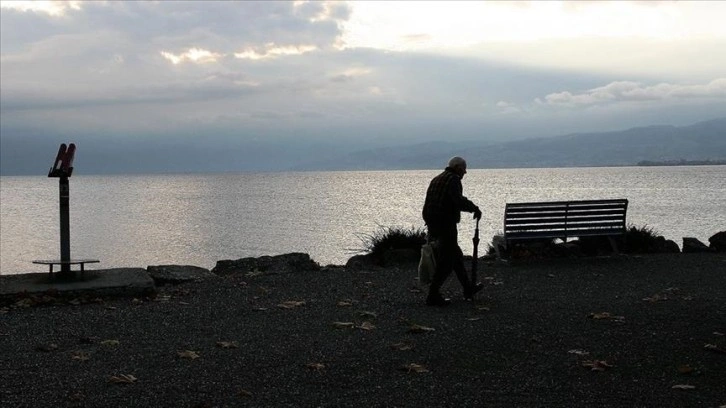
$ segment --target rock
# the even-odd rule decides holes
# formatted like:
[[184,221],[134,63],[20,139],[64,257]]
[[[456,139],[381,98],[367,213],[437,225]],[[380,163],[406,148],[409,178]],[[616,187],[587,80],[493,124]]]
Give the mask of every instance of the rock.
[[672,240],[667,240],[662,244],[661,251],[661,252],[666,253],[680,253],[681,251],[677,243]]
[[155,266],[148,266],[147,271],[157,285],[169,284],[176,284],[191,281],[199,281],[210,278],[214,278],[218,277],[207,269],[195,266],[185,265],[159,265]]
[[420,249],[419,251],[412,249],[393,249],[385,252],[383,258],[383,266],[403,265],[412,264],[417,264],[420,259]]
[[320,265],[313,261],[307,253],[290,253],[274,256],[264,256],[256,258],[251,257],[234,260],[219,260],[211,272],[217,275],[227,275],[241,273],[259,272],[262,273],[271,272],[284,273],[304,271],[316,271],[320,270]]
[[717,252],[726,252],[726,231],[722,231],[717,233],[709,238],[710,248]]
[[683,237],[683,253],[695,253],[712,252],[713,250],[697,239],[692,237]]
[[376,258],[371,254],[364,254],[362,255],[356,255],[350,258],[346,263],[345,268],[352,270],[358,270],[376,268],[380,267]]

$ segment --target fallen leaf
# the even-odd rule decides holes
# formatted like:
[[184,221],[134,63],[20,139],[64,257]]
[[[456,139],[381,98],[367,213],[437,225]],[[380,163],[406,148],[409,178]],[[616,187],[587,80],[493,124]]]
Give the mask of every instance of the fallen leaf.
[[71,358],[74,360],[85,361],[89,360],[89,354],[82,351],[78,351],[74,352]]
[[244,276],[250,277],[254,277],[259,276],[263,274],[263,272],[257,271],[253,271],[246,273],[246,275]]
[[490,307],[484,306],[478,306],[475,308],[479,311],[490,311]]
[[366,321],[361,324],[362,325],[357,326],[357,328],[368,331],[374,330],[377,327],[368,321]]
[[569,354],[574,354],[579,356],[583,356],[591,354],[590,353],[584,350],[578,349],[573,349],[568,351]]
[[120,384],[128,384],[133,383],[137,381],[137,378],[132,375],[128,374],[119,374],[121,375],[109,377],[109,382]]
[[109,339],[111,340],[104,340],[100,342],[101,345],[108,346],[117,346],[121,343],[119,341],[114,339]]
[[4,314],[9,313],[9,310],[11,310],[7,307],[4,307],[0,308],[0,314]]
[[142,304],[143,302],[143,301],[137,298],[133,298],[132,300],[132,304]]
[[724,333],[723,333],[716,331],[712,333],[714,334],[712,335],[720,336],[724,336]]
[[238,343],[235,341],[227,342],[229,341],[220,341],[216,343],[217,346],[221,348],[226,349],[238,348]]
[[108,306],[104,309],[111,310],[116,310],[119,308],[112,306]]
[[602,360],[593,360],[591,361],[585,361],[581,364],[585,367],[590,367],[592,371],[604,371],[608,368],[612,368],[613,366],[607,363],[606,361]]
[[408,332],[413,333],[423,333],[435,331],[435,329],[433,328],[420,325],[416,324],[410,324]]
[[78,299],[77,298],[73,299],[67,302],[70,304],[73,305],[80,305],[81,303],[82,302]]
[[596,320],[609,320],[618,321],[622,321],[626,318],[624,316],[620,316],[612,315],[611,313],[607,312],[603,312],[599,313],[592,313],[587,317],[589,317]]
[[189,305],[190,303],[182,301],[179,301],[178,304],[183,305]]
[[289,300],[291,301],[286,301],[282,303],[277,305],[277,307],[285,309],[291,309],[305,305],[305,301],[299,301]]
[[85,395],[79,391],[80,392],[76,392],[68,396],[68,399],[71,401],[77,402],[82,401],[85,397]]
[[687,364],[682,364],[677,367],[678,372],[681,374],[686,375],[693,374],[695,371],[695,369],[689,365]]
[[678,384],[680,385],[676,385],[672,386],[672,389],[689,390],[695,389],[696,387],[691,385],[683,384]]
[[177,353],[180,358],[188,359],[193,360],[201,357],[200,356],[196,351],[188,350],[184,350],[186,351],[181,351]]
[[168,302],[171,298],[171,296],[169,295],[160,295],[162,296],[158,296],[153,300],[156,302]]
[[242,389],[238,392],[238,396],[243,397],[252,397],[253,395],[251,392],[244,389]]
[[429,370],[424,366],[419,364],[413,363],[411,363],[401,367],[400,370],[408,372],[423,373],[429,372]]
[[325,367],[325,365],[321,363],[310,363],[306,364],[306,366],[307,368],[312,370],[319,371],[323,370]]
[[56,344],[54,343],[50,343],[48,344],[43,344],[36,346],[36,350],[39,351],[45,352],[49,352],[57,350],[60,347]]
[[254,311],[264,311],[268,310],[268,308],[262,307],[255,307],[251,309]]
[[337,305],[339,307],[349,307],[353,305],[353,304],[352,300],[346,299],[338,302]]
[[471,317],[466,319],[468,321],[478,321],[482,319],[481,317]]
[[354,328],[355,326],[356,325],[352,322],[334,322],[332,323],[335,328],[341,329]]
[[415,293],[421,293],[421,289],[417,288],[412,288],[408,290],[410,291],[408,292]]
[[395,350],[400,351],[408,351],[413,349],[414,347],[413,343],[409,342],[401,342],[393,344],[390,347]]
[[718,353],[722,353],[722,354],[726,353],[726,350],[725,350],[714,344],[708,344],[704,345],[704,347],[706,350],[713,351]]
[[647,301],[653,303],[660,301],[665,301],[669,299],[666,295],[656,294],[655,295],[648,297],[642,299],[645,301]]
[[18,307],[26,308],[30,307],[35,304],[34,300],[30,298],[25,298],[14,303],[15,306]]
[[374,312],[366,311],[362,311],[360,310],[355,312],[356,315],[361,318],[366,318],[375,319],[377,316],[378,315]]

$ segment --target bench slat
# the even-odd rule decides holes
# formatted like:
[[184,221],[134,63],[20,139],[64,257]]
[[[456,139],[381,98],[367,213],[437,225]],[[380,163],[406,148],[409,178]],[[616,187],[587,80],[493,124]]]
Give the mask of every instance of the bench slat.
[[606,216],[594,216],[588,217],[572,216],[564,217],[560,216],[551,218],[546,217],[528,218],[515,218],[506,220],[506,226],[515,225],[550,222],[557,223],[571,222],[590,221],[617,221],[622,222],[625,218],[621,215],[608,215]]
[[[527,232],[514,233],[507,236],[507,240],[513,239],[517,240],[528,239],[557,238],[564,238],[572,236],[567,233],[569,232],[562,230],[555,230],[551,231]],[[622,235],[622,230],[618,229],[603,229],[605,230],[591,231],[583,231],[574,236],[618,236]]]
[[506,208],[505,211],[507,214],[511,214],[531,212],[569,212],[573,211],[584,212],[593,212],[602,210],[611,211],[624,211],[627,206],[621,205],[614,206],[614,205],[593,205],[589,206],[539,206]]
[[605,199],[603,200],[586,200],[564,201],[540,202],[511,203],[507,203],[506,206],[515,208],[516,207],[532,206],[551,205],[585,205],[594,204],[598,205],[605,204],[623,204],[627,205],[628,201],[627,199]]
[[548,230],[561,230],[570,232],[569,235],[573,235],[580,230],[595,230],[605,228],[620,228],[622,231],[622,223],[604,223],[593,223],[565,224],[561,223],[557,224],[542,224],[520,225],[509,227],[506,228],[505,233],[509,234],[510,232],[523,231]]

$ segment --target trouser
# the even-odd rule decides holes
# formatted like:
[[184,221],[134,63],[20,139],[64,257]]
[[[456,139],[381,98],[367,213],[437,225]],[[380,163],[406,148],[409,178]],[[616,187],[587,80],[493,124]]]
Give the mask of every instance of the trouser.
[[429,297],[433,298],[440,295],[440,290],[453,269],[465,292],[469,289],[470,284],[464,264],[463,253],[458,244],[458,233],[456,224],[432,224],[428,225],[429,240],[434,240],[439,242],[435,247],[436,270],[432,279],[429,290]]

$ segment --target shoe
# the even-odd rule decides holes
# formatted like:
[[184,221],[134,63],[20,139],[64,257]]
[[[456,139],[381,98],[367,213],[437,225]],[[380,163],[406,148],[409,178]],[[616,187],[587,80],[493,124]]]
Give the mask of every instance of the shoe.
[[479,292],[484,288],[484,284],[480,282],[464,290],[464,298],[467,300],[472,300],[475,294]]
[[433,297],[429,296],[426,301],[426,305],[431,306],[443,307],[448,306],[451,304],[451,300],[447,298],[443,298],[443,297],[439,295],[438,297]]

